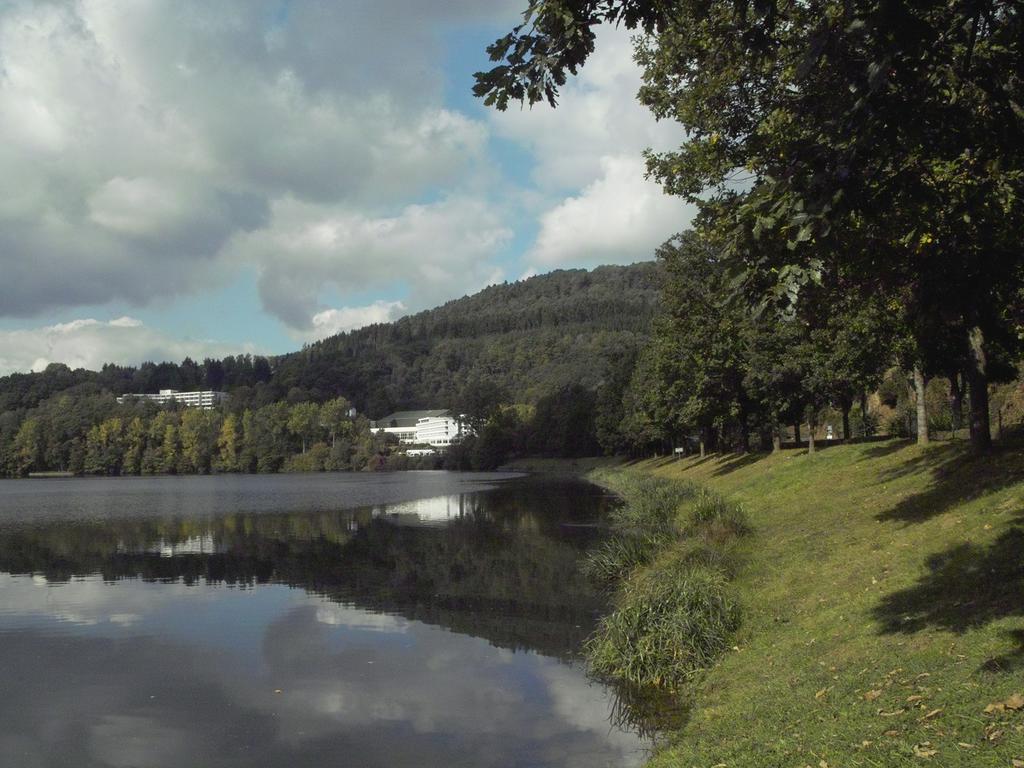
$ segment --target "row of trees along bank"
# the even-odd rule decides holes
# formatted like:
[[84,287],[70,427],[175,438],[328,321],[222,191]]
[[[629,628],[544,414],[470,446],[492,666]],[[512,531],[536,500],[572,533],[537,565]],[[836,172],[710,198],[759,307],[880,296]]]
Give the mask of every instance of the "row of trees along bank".
[[[752,421],[767,432],[799,415],[813,425],[824,403],[844,408],[896,360],[912,371],[921,409],[928,376],[948,376],[956,398],[967,388],[971,442],[981,452],[990,448],[989,382],[1009,375],[1020,352],[1024,299],[1024,261],[1019,234],[1024,223],[1024,21],[1020,4],[1011,0],[937,0],[921,3],[834,0],[805,4],[724,0],[696,3],[668,0],[529,0],[523,24],[488,48],[495,67],[476,75],[475,93],[500,110],[513,101],[556,103],[560,87],[593,53],[598,26],[612,22],[640,32],[634,54],[644,74],[639,99],[659,118],[677,121],[682,146],[676,151],[647,153],[648,170],[664,187],[700,209],[693,233],[669,245],[661,257],[674,268],[668,291],[673,305],[638,370],[646,385],[633,388],[635,431],[700,429],[710,441],[714,425],[728,421],[744,432]],[[681,266],[698,270],[709,282],[708,296]],[[926,414],[918,414],[919,438],[927,441]]]
[[17,420],[15,413],[3,414],[0,424],[0,473],[18,477],[32,472],[56,470],[84,474],[181,474],[217,472],[266,472],[372,468],[386,454],[386,436],[374,434],[366,417],[349,417],[349,403],[342,397],[320,404],[279,402],[256,408],[209,410],[157,406],[147,401],[131,401],[120,405],[110,393],[83,397],[60,395],[46,401]]

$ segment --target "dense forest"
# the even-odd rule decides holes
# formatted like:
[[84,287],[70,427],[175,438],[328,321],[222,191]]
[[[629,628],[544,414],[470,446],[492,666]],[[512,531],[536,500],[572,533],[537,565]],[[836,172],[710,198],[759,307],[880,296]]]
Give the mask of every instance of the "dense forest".
[[[450,466],[462,468],[495,467],[512,454],[586,455],[617,442],[618,413],[601,421],[594,412],[598,399],[618,409],[636,357],[646,341],[660,302],[660,267],[653,262],[630,266],[563,271],[498,286],[409,317],[335,336],[280,357],[230,356],[220,360],[145,363],[137,367],[106,365],[99,371],[73,370],[57,363],[38,373],[9,375],[0,380],[0,473],[13,477],[46,470],[109,475],[126,474],[301,471]],[[370,430],[370,420],[398,409],[444,407],[465,415],[478,435],[444,456],[411,460],[396,454],[394,445]],[[154,392],[162,388],[223,390],[230,394],[223,406],[213,411],[158,406],[144,401],[116,402],[119,394]]]

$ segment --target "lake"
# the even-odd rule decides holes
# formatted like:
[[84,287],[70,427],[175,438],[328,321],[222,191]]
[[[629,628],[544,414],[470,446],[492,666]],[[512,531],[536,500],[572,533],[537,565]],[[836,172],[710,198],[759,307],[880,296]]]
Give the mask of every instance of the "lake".
[[630,766],[644,762],[648,741],[616,726],[614,692],[586,677],[578,650],[606,605],[579,573],[579,557],[596,539],[609,499],[600,488],[582,483],[479,473],[406,472],[402,473],[30,480],[0,482],[0,766],[114,766],[121,768],[216,766],[348,766],[355,767],[450,766]]

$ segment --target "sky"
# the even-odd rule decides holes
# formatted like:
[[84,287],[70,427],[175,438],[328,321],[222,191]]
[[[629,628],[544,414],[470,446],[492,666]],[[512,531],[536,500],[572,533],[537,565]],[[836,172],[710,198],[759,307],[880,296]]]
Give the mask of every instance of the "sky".
[[656,247],[688,225],[694,210],[644,177],[643,150],[672,148],[682,140],[678,126],[658,122],[634,99],[641,77],[625,29],[600,29],[596,54],[563,90],[559,106],[490,110],[471,95],[472,73],[489,67],[485,46],[515,26],[526,0],[132,0],[1,0],[0,5],[0,374],[41,369],[53,361],[84,368],[242,353],[278,354],[335,333],[425,309],[492,285],[558,269],[650,260]]

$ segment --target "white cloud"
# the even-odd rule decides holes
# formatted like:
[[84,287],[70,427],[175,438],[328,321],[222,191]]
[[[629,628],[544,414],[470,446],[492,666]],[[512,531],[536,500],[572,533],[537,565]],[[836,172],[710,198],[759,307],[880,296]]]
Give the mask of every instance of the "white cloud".
[[613,156],[639,157],[645,148],[664,150],[679,144],[680,130],[674,123],[656,121],[650,111],[635,99],[641,83],[641,71],[632,58],[631,33],[623,28],[605,27],[599,31],[595,51],[577,77],[571,77],[561,91],[558,107],[553,109],[545,103],[521,109],[514,105],[505,112],[494,112],[490,121],[497,134],[531,148],[537,160],[533,176],[542,187],[557,191],[585,186],[601,176],[603,160]]
[[339,207],[313,204],[290,197],[274,201],[267,227],[235,237],[229,248],[236,258],[261,264],[259,286],[264,306],[295,330],[306,331],[316,327],[314,317],[330,310],[317,305],[320,291],[331,286],[344,296],[358,290],[401,284],[407,287],[408,295],[402,304],[418,310],[458,294],[476,290],[502,278],[491,259],[513,236],[497,212],[483,200],[464,197],[448,198],[433,204],[407,206],[394,216],[368,216]]
[[15,372],[40,371],[53,362],[65,363],[72,368],[99,369],[103,363],[138,364],[144,361],[180,360],[187,356],[198,359],[255,351],[253,344],[226,344],[208,340],[174,338],[131,317],[121,317],[113,320],[80,319],[39,328],[0,331],[0,376]]
[[[410,0],[354,0],[345,4],[281,3],[271,0],[226,0],[216,3],[157,0],[126,5],[112,0],[71,0],[59,4],[15,0],[0,6],[0,274],[0,316],[32,316],[50,309],[118,301],[139,304],[201,290],[238,264],[223,247],[243,233],[267,228],[273,202],[289,197],[355,217],[373,217],[440,189],[460,189],[486,170],[487,125],[444,107],[439,27],[445,20],[486,19],[508,10],[459,1],[428,9]],[[405,253],[406,262],[423,257],[418,248]],[[306,320],[320,308],[314,302],[305,306]],[[379,55],[384,45],[402,56]]]
[[567,199],[543,215],[537,240],[526,258],[532,263],[547,266],[587,263],[626,263],[652,258],[655,248],[677,232],[683,231],[695,211],[677,198],[666,196],[658,184],[643,177],[644,167],[642,159],[633,157],[607,157],[602,160],[602,176],[577,195]]
[[676,124],[656,121],[648,109],[637,102],[636,95],[641,83],[641,71],[632,58],[631,32],[609,27],[599,30],[595,52],[577,77],[567,81],[556,110],[542,103],[529,110],[510,110],[491,117],[496,133],[531,147],[537,161],[533,179],[549,196],[538,212],[539,228],[537,239],[523,259],[531,269],[568,265],[591,266],[603,263],[624,263],[653,258],[655,248],[673,234],[686,228],[693,217],[694,209],[664,195],[656,182],[645,180],[644,149],[667,150],[677,145],[682,137]]
[[[259,272],[262,306],[304,339],[430,306],[502,279],[515,217],[542,218],[541,236],[530,253],[536,267],[647,257],[663,208],[647,187],[627,185],[615,205],[616,163],[677,142],[675,125],[659,125],[634,99],[640,80],[625,30],[603,30],[593,59],[565,88],[557,111],[544,106],[477,119],[445,105],[444,41],[453,26],[484,22],[502,29],[516,23],[520,0],[422,2],[418,0],[349,0],[345,3],[281,3],[277,0],[157,0],[126,4],[112,0],[8,1],[0,11],[0,316],[29,317],[60,309],[116,303],[134,307],[208,290],[244,268]],[[535,157],[534,185],[513,186],[489,155],[494,134],[529,147]],[[639,192],[648,205],[633,218],[617,214],[599,228],[610,246],[586,255],[574,242],[579,231],[555,232],[556,225],[579,226],[591,213],[637,207],[626,195]],[[388,309],[365,294],[385,290],[404,305]]]
[[400,301],[390,301],[378,300],[369,305],[360,307],[347,307],[327,309],[313,315],[312,322],[314,338],[322,338],[377,323],[385,323],[394,319],[404,311],[405,305]]

